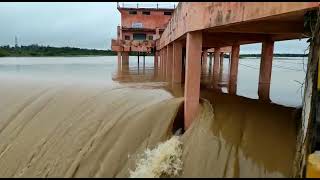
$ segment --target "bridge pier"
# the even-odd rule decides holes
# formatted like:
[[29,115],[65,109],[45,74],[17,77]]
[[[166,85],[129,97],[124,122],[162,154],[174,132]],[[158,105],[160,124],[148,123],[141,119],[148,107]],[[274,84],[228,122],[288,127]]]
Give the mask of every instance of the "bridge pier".
[[[223,74],[224,68],[223,64],[224,56],[224,52],[220,52],[220,66],[219,79],[219,83],[221,83],[222,85],[223,81]],[[220,87],[219,89],[221,89]]]
[[224,54],[224,52],[221,52],[220,55],[220,66],[223,66]]
[[121,60],[122,71],[126,71],[127,70],[128,72],[129,68],[129,59],[128,52],[122,52],[122,62]]
[[168,45],[167,48],[167,54],[166,54],[167,56],[166,61],[167,59],[166,66],[166,81],[170,83],[172,80],[172,72],[173,66],[172,68],[173,60],[173,47],[172,43]]
[[187,34],[186,47],[186,64],[185,87],[185,91],[184,114],[184,119],[185,123],[184,124],[186,130],[189,127],[196,116],[198,112],[199,105],[200,89],[201,64],[200,57],[201,59],[202,45],[202,33],[201,31],[197,31],[195,32],[188,32]]
[[172,83],[181,83],[182,81],[181,77],[182,71],[182,43],[178,41],[174,41],[176,42],[173,42],[173,60],[172,77]]
[[163,50],[163,60],[164,60],[163,64],[164,62],[163,67],[163,76],[162,76],[164,81],[165,79],[166,81],[166,75],[167,61],[167,47],[164,47]]
[[118,72],[122,71],[121,70],[121,52],[118,52],[117,55],[117,59],[118,63],[117,68],[118,66]]
[[212,68],[213,65],[212,58],[212,53],[209,53],[209,69],[208,67],[209,71],[209,75],[211,75],[212,70],[213,66]]
[[159,77],[162,78],[162,74],[163,64],[163,53],[162,55],[163,50],[161,49],[159,52],[160,60],[160,64],[159,73]]
[[219,89],[218,84],[220,69],[220,48],[215,48],[214,54],[214,58],[213,73],[213,85],[214,89]]
[[145,53],[143,53],[143,74],[145,74]]
[[160,52],[156,51],[154,53],[154,76],[157,77],[159,68],[159,64],[158,66],[159,63],[158,60],[159,62],[159,53]]
[[274,41],[269,40],[262,43],[262,48],[261,59],[259,77],[259,82],[258,91],[259,99],[263,100],[264,101],[270,101],[270,85],[271,79],[272,65],[273,55],[274,45]]
[[207,50],[204,50],[202,56],[202,67],[204,72],[207,72],[207,52],[208,54]]
[[228,90],[229,94],[231,94],[235,95],[237,90],[237,85],[238,67],[239,59],[240,45],[238,44],[234,44],[232,47],[230,61],[229,79],[229,85]]

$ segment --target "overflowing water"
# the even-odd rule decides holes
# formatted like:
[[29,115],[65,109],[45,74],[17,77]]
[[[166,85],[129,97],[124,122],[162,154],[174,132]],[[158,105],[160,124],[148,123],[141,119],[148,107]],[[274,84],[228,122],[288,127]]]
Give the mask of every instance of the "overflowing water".
[[[291,177],[292,173],[297,131],[296,127],[300,113],[297,107],[301,106],[301,86],[304,76],[302,60],[275,59],[275,65],[279,68],[287,64],[294,66],[280,72],[273,68],[270,97],[272,102],[264,102],[257,100],[257,71],[252,67],[259,67],[259,63],[253,59],[244,59],[240,61],[244,66],[239,65],[239,73],[237,95],[230,95],[225,92],[223,84],[227,81],[227,73],[223,74],[221,82],[222,86],[221,91],[216,91],[206,87],[201,90],[201,105],[199,114],[190,128],[177,138],[173,133],[183,125],[183,86],[172,87],[158,77],[153,69],[153,57],[147,57],[144,65],[141,57],[139,67],[135,57],[130,57],[130,67],[117,68],[116,57],[79,57],[67,58],[0,58],[0,177],[131,177],[157,177],[161,176],[180,177]],[[229,72],[227,59],[225,59],[224,72]]]

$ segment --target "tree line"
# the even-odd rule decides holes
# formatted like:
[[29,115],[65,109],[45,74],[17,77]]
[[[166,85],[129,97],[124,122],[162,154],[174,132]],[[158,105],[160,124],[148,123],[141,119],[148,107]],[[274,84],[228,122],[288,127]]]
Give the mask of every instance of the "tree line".
[[10,45],[0,46],[0,57],[16,57],[37,56],[88,56],[113,56],[117,54],[118,53],[111,51],[113,50],[107,50],[87,49],[71,47],[59,47],[43,46],[35,44],[32,45],[13,47],[8,46]]
[[[10,45],[0,46],[0,57],[24,57],[33,56],[37,57],[46,56],[114,56],[118,53],[111,50],[105,50],[89,49],[70,47],[59,47],[43,46],[35,44],[30,45],[14,47],[8,46]],[[306,57],[309,55],[307,54],[274,54],[274,57]],[[261,57],[261,54],[240,54],[240,58],[252,57],[259,58]],[[144,53],[130,52],[129,55],[132,56],[137,56],[138,54],[141,56],[145,55],[146,56],[153,56],[153,53]],[[223,57],[229,58],[229,54],[225,54],[225,56]]]

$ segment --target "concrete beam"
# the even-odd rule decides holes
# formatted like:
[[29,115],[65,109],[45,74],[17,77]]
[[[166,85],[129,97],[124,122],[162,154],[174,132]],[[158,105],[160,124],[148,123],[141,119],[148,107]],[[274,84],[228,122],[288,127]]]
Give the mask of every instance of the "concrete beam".
[[240,33],[229,33],[221,32],[213,33],[207,32],[203,34],[206,37],[203,42],[203,48],[209,48],[220,47],[231,46],[236,43],[239,44],[246,44],[262,42],[266,40],[271,37],[269,35],[261,34]]
[[181,83],[182,81],[181,77],[182,71],[182,43],[179,41],[174,41],[173,44],[173,61],[172,82],[175,83]]
[[192,122],[198,113],[200,93],[200,87],[201,65],[201,60],[200,62],[202,47],[202,33],[197,31],[195,32],[190,32],[187,34],[186,51],[186,65],[185,88],[185,92],[184,115],[184,123],[185,129],[189,128]]
[[278,34],[303,33],[304,31],[303,21],[283,21],[279,20],[275,21],[268,20],[262,21],[264,20],[260,20],[256,21],[246,22],[241,24],[231,25],[227,27],[218,27],[214,29],[211,30],[211,32],[221,32],[228,33],[226,32],[233,33],[246,33],[273,34]]
[[262,47],[261,60],[260,66],[259,81],[258,91],[259,99],[267,101],[270,101],[269,94],[270,96],[270,85],[271,79],[272,65],[273,55],[274,45],[274,41],[266,41],[262,43]]
[[[319,2],[277,2],[279,3],[271,2],[205,2],[201,3],[193,2],[180,2],[174,12],[166,28],[161,36],[159,46],[161,48],[190,32],[198,31],[206,29],[211,29],[222,28],[219,30],[223,31],[222,27],[228,29],[228,26],[239,25],[249,22],[256,22],[261,21],[268,22],[265,26],[273,26],[273,24],[280,20],[287,23],[300,21],[298,24],[304,21],[304,13],[310,10],[319,8],[320,4]],[[291,28],[295,24],[291,23]],[[300,37],[291,37],[295,39]],[[266,27],[269,28],[273,27]]]

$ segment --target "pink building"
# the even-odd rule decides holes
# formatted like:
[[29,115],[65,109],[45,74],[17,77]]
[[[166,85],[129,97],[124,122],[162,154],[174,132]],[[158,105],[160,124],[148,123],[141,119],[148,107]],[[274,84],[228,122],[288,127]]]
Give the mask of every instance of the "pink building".
[[171,18],[171,16],[174,10],[174,6],[170,8],[161,8],[157,5],[153,8],[148,8],[140,7],[137,3],[136,7],[120,6],[118,3],[118,9],[121,14],[121,26],[117,26],[117,39],[112,39],[111,50],[118,52],[118,55],[126,56],[127,52],[145,52],[149,53],[154,51],[156,46],[156,40],[160,38],[161,35],[166,27],[168,22]]

